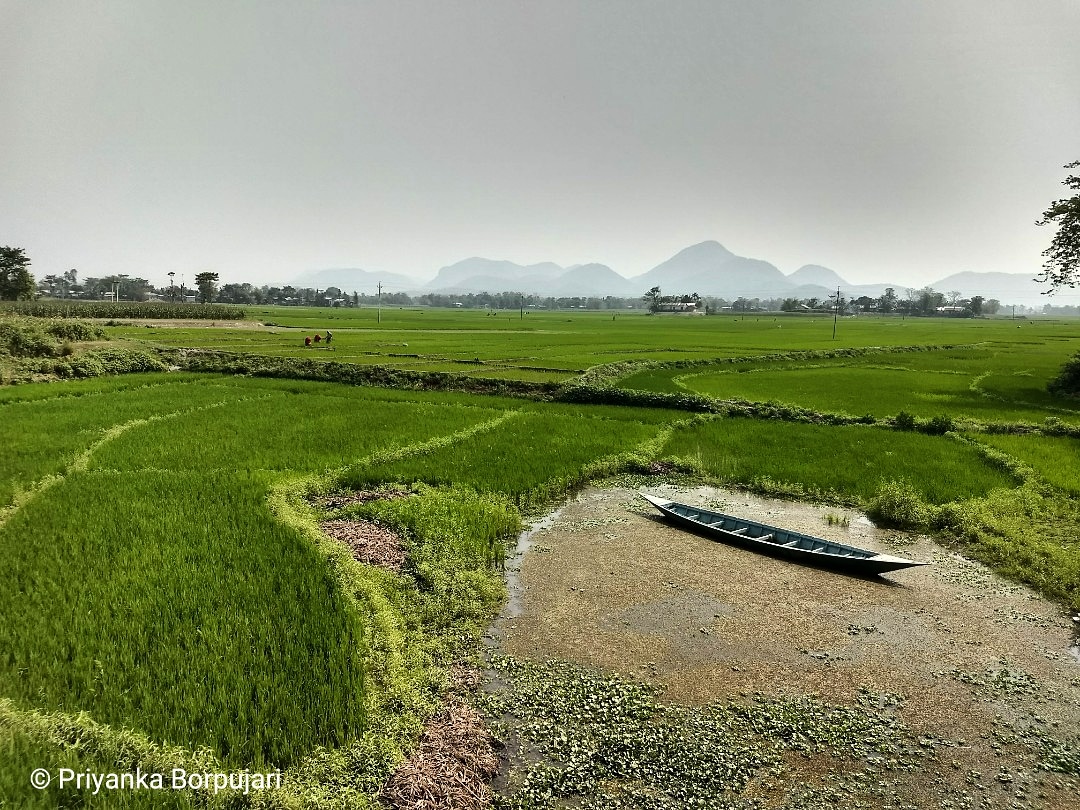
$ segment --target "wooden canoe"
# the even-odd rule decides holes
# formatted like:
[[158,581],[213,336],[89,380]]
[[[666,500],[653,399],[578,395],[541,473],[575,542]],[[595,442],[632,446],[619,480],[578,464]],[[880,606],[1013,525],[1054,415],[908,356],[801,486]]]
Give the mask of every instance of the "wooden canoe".
[[754,550],[808,564],[839,569],[852,573],[876,575],[911,567],[929,564],[859,548],[693,506],[663,499],[641,493],[642,497],[649,502],[676,525]]

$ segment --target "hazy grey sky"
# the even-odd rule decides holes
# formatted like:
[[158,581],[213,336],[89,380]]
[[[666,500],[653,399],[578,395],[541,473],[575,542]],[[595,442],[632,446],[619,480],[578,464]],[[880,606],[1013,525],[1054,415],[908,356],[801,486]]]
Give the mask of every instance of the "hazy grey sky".
[[693,242],[715,238],[737,254],[770,260],[788,274],[804,263],[824,264],[854,282],[883,280],[919,285],[964,269],[1036,273],[1053,231],[1033,225],[1049,202],[1065,194],[1063,163],[1080,159],[1080,3],[1075,0],[816,1],[433,2],[200,2],[0,0],[0,243],[26,247],[38,276],[75,267],[83,276],[122,272],[165,284],[167,271],[217,270],[225,281],[273,282],[323,267],[364,267],[430,279],[440,266],[474,255],[530,262],[603,262],[625,276],[639,275]]

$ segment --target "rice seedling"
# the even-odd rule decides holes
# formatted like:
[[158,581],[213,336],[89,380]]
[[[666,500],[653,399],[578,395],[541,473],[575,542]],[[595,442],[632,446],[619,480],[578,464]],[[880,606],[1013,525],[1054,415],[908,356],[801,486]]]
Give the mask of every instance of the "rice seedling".
[[[93,390],[83,387],[78,397],[68,396],[45,399],[10,397],[0,403],[0,443],[6,450],[0,457],[0,508],[7,506],[17,492],[32,487],[37,480],[52,474],[62,473],[78,451],[91,444],[105,428],[131,419],[195,409],[209,405],[242,399],[243,393],[235,389],[205,385],[166,384],[161,378],[150,378],[155,384],[118,390],[115,385]],[[20,387],[4,393],[38,393],[45,389]]]
[[0,603],[5,620],[0,630],[0,674],[5,694],[23,706],[88,711],[99,722],[138,728],[153,738],[191,747],[210,746],[225,762],[240,766],[287,765],[315,745],[341,745],[364,729],[362,625],[341,608],[332,578],[302,539],[275,520],[265,505],[266,477],[242,472],[140,472],[77,474],[20,509],[0,531],[0,545],[22,551],[0,556]]
[[1080,440],[1068,437],[995,434],[981,434],[972,437],[979,442],[1005,452],[1031,466],[1044,481],[1073,495],[1080,495]]
[[394,481],[412,482],[417,481],[432,485],[462,484],[483,492],[497,492],[508,496],[525,509],[543,502],[553,495],[565,492],[585,481],[584,471],[591,464],[643,442],[655,435],[657,427],[628,419],[591,418],[586,411],[573,416],[565,412],[552,412],[545,408],[525,412],[495,429],[428,453],[419,453],[385,463],[376,463],[351,469],[343,479],[348,486],[362,488]]
[[357,396],[350,399],[310,392],[293,394],[283,391],[266,393],[262,397],[229,405],[209,420],[199,413],[190,413],[119,439],[95,455],[95,468],[135,469],[156,467],[165,457],[173,470],[241,469],[308,470],[342,466],[390,442],[441,435],[492,417],[498,411],[480,407],[446,406],[398,401],[377,403]]
[[869,502],[884,481],[897,480],[908,482],[927,502],[938,503],[967,498],[1001,487],[1014,486],[1018,483],[1005,472],[990,465],[973,448],[947,438],[899,432],[871,426],[851,425],[832,426],[735,418],[700,423],[675,432],[663,452],[663,457],[674,460],[693,459],[700,472],[719,481],[780,493],[789,488],[791,494],[853,502]]
[[[497,570],[523,510],[547,503],[598,474],[639,467],[656,458],[687,462],[705,477],[779,493],[817,496],[890,508],[901,523],[947,532],[999,569],[1074,603],[1080,578],[1067,530],[1076,507],[1033,482],[1019,486],[1011,467],[954,438],[855,426],[698,417],[658,408],[540,403],[521,399],[554,390],[530,383],[560,379],[601,362],[739,357],[834,346],[819,325],[802,320],[671,319],[538,314],[514,321],[472,313],[388,312],[381,327],[370,312],[266,311],[300,330],[334,328],[336,350],[305,353],[292,329],[228,330],[107,327],[111,337],[154,344],[221,346],[273,356],[440,369],[522,383],[497,389],[520,398],[213,375],[159,375],[0,389],[0,506],[28,482],[52,482],[0,518],[0,695],[13,701],[9,719],[0,711],[0,749],[10,752],[10,765],[0,765],[0,799],[21,807],[39,800],[18,770],[39,754],[49,763],[109,764],[112,749],[86,746],[76,754],[28,732],[28,710],[49,710],[64,718],[86,709],[110,742],[126,727],[192,754],[203,745],[229,767],[284,766],[292,782],[285,804],[365,806],[434,707],[444,667],[476,640],[505,591]],[[821,396],[822,380],[842,379],[887,416],[905,409],[921,417],[1063,415],[1064,405],[1032,395],[1030,386],[1057,368],[1077,330],[1054,325],[1021,346],[1001,324],[848,323],[850,346],[979,341],[985,347],[814,361],[822,368],[775,368],[776,361],[749,360],[739,382],[772,376],[774,391],[794,374],[807,374],[806,397]],[[363,566],[317,527],[324,518],[375,520],[404,537],[406,557],[398,572]],[[1022,459],[1059,487],[1067,484],[1069,441],[981,435],[977,439]],[[348,505],[320,513],[303,495],[344,485],[369,487],[384,483],[409,485],[410,497]],[[922,394],[926,411],[902,406]],[[1016,362],[1031,353],[1030,378]]]
[[730,372],[683,376],[682,383],[692,391],[721,398],[735,398],[759,401],[776,400],[827,412],[840,412],[853,415],[870,414],[880,418],[904,411],[925,418],[944,413],[984,421],[1041,421],[1047,416],[1053,415],[1080,422],[1080,411],[1061,412],[986,396],[978,385],[984,378],[951,372],[836,365],[816,368],[789,368],[746,373]]

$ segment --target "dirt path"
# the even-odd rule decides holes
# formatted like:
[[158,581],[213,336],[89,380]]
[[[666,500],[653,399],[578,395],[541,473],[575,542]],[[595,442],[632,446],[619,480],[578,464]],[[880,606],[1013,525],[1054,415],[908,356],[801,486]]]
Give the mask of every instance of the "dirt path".
[[[1080,807],[1080,781],[1074,775],[1050,773],[1036,766],[1049,738],[1070,746],[1080,731],[1080,670],[1072,621],[1061,608],[926,539],[877,529],[860,513],[704,488],[681,491],[659,485],[650,492],[865,547],[934,562],[931,566],[899,572],[874,581],[793,564],[706,539],[669,526],[631,489],[587,490],[532,536],[532,548],[521,560],[514,599],[492,631],[498,648],[509,656],[538,661],[556,658],[660,684],[664,701],[697,706],[759,691],[768,694],[814,694],[831,703],[850,705],[861,687],[901,696],[900,718],[911,731],[952,741],[944,774],[912,776],[911,796],[922,795],[926,778],[958,782],[951,796],[967,792],[976,806]],[[847,519],[849,526],[826,525],[826,513]]]

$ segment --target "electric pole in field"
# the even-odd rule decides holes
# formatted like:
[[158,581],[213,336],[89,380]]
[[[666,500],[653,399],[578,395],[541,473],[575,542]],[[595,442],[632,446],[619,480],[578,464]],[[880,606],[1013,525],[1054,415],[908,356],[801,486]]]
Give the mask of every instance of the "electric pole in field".
[[380,325],[381,323],[381,281],[377,284],[378,294],[378,312],[377,321]]
[[519,319],[523,321],[523,295],[519,295],[519,306],[520,310],[519,315]]
[[832,339],[836,340],[836,332],[837,320],[840,302],[840,287],[838,286],[836,294],[836,300],[834,310],[834,317],[833,324]]

